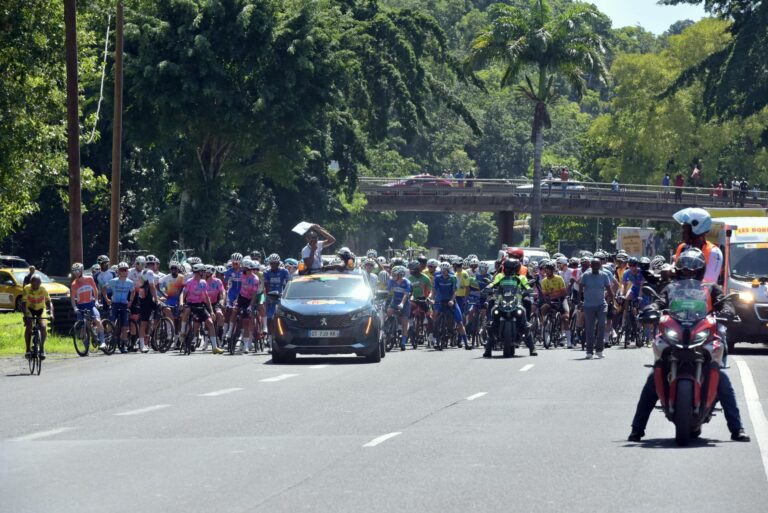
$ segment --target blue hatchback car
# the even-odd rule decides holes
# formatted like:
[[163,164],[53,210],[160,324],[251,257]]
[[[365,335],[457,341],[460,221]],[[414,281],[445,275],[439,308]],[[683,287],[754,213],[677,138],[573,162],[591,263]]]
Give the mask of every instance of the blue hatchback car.
[[285,363],[291,361],[298,354],[354,354],[365,357],[369,362],[379,362],[385,353],[383,343],[380,339],[380,316],[374,305],[374,294],[364,276],[353,272],[323,272],[295,277],[288,283],[277,308],[277,319],[272,354],[273,363]]

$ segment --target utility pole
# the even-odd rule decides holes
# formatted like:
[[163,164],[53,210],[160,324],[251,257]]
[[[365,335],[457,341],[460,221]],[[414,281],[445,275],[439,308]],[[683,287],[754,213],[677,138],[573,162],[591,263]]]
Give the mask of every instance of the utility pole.
[[111,213],[110,218],[110,233],[109,254],[111,262],[116,263],[119,257],[120,198],[121,162],[122,121],[123,101],[123,30],[124,20],[123,3],[119,0],[117,4],[116,29],[115,64],[114,107],[112,153]]
[[76,0],[64,0],[65,45],[66,55],[67,124],[69,187],[69,221],[70,263],[83,262],[82,214],[81,209],[81,193],[79,131],[77,38],[76,17]]

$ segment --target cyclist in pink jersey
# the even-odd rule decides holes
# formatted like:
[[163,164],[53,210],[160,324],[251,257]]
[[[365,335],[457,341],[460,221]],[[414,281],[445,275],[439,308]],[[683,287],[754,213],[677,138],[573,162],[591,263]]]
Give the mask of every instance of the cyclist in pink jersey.
[[[243,335],[241,349],[243,353],[247,353],[251,349],[253,323],[250,318],[253,306],[257,304],[260,285],[259,279],[255,271],[258,267],[258,263],[251,260],[243,260],[244,273],[241,278],[239,294],[233,307],[232,318],[236,318],[238,311],[241,315],[242,333]],[[230,322],[230,327],[227,336],[230,337],[234,336],[235,324]]]
[[222,304],[225,293],[225,290],[223,282],[215,276],[215,267],[211,265],[206,265],[206,272],[205,272],[207,287],[207,292],[216,320],[216,327],[223,327],[224,319]]
[[194,315],[197,321],[204,324],[209,334],[212,345],[212,351],[215,355],[223,353],[222,349],[218,348],[217,336],[212,322],[209,313],[213,311],[210,299],[208,295],[208,285],[204,279],[205,268],[205,264],[199,263],[193,266],[193,278],[186,283],[183,290],[183,302],[185,306],[182,316],[180,340],[184,340],[186,336],[188,326],[187,324],[190,313]]

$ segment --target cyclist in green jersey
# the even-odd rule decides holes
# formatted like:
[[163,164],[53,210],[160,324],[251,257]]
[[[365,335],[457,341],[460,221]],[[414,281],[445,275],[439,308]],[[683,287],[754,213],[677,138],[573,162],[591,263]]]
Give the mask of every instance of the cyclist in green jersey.
[[428,301],[432,291],[432,281],[426,275],[421,272],[421,266],[419,261],[412,261],[408,264],[409,274],[407,277],[412,287],[412,304],[411,313],[413,317],[417,308],[422,311],[427,319],[428,324],[427,328],[427,332],[432,334],[432,321],[430,313],[430,307]]

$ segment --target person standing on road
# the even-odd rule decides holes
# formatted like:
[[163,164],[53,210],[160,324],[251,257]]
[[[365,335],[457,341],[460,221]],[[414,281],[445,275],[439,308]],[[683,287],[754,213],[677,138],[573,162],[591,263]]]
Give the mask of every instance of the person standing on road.
[[592,258],[590,263],[591,271],[581,275],[579,291],[580,291],[585,319],[586,347],[586,358],[591,359],[595,349],[597,358],[603,358],[604,339],[608,304],[606,296],[609,302],[613,302],[613,292],[609,276],[602,271],[602,264],[600,258]]

